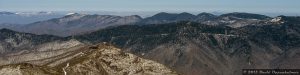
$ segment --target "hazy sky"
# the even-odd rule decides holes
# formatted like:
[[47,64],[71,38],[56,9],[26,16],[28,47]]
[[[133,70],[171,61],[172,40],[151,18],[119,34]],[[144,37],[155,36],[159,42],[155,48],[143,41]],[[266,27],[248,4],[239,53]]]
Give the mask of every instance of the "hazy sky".
[[188,11],[186,12],[193,11],[203,11],[210,12],[214,11],[227,12],[281,12],[296,13],[300,13],[300,0],[0,0],[0,11],[64,11],[62,10],[69,11],[124,11]]

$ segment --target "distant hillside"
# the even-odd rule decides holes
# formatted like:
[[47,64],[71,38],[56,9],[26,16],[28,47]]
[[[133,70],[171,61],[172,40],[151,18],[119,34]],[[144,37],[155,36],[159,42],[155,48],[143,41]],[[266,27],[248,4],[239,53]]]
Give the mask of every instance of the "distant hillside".
[[7,29],[0,29],[0,54],[4,54],[14,52],[19,52],[24,50],[25,51],[35,49],[36,46],[46,43],[57,41],[61,40],[62,42],[63,38],[55,36],[49,35],[38,35],[27,33],[23,33],[14,31]]
[[3,11],[1,12],[0,10],[0,24],[4,23],[13,24],[27,24],[39,21],[48,20],[48,19],[57,18],[64,16],[64,14],[60,14],[53,12],[7,12]]
[[110,15],[91,15],[79,14],[75,13],[77,14],[73,14],[65,16],[61,18],[57,18],[44,21],[37,22],[15,28],[13,29],[15,30],[23,32],[25,32],[37,34],[46,34],[62,36],[67,36],[85,33],[90,32],[103,28],[107,27],[114,26],[129,24],[133,24],[137,22],[141,19],[140,17],[135,15],[131,16],[127,16],[123,17]]
[[163,24],[147,25],[141,26],[127,25],[104,29],[88,34],[77,36],[75,38],[83,42],[97,43],[100,42],[108,42],[114,44],[128,52],[133,53],[142,57],[157,61],[170,67],[180,73],[187,75],[196,75],[200,74],[213,75],[241,75],[241,69],[250,68],[300,68],[300,66],[294,66],[298,64],[299,50],[300,42],[300,25],[296,23],[292,23],[300,19],[293,17],[283,17],[280,21],[269,23],[262,25],[254,25],[235,28],[224,26],[217,26],[205,25],[194,22],[182,22]]
[[218,16],[208,13],[201,13],[197,15],[190,14],[185,12],[181,13],[168,13],[162,12],[146,18],[142,18],[138,15],[126,16],[102,15],[93,15],[83,14],[73,13],[63,17],[42,21],[24,25],[10,24],[4,23],[6,24],[0,24],[0,28],[7,28],[18,31],[23,32],[38,34],[45,34],[61,36],[66,37],[66,36],[77,35],[83,34],[99,30],[104,28],[117,26],[124,25],[132,25],[136,24],[139,25],[160,24],[170,23],[184,21],[190,21],[208,25],[222,25],[231,27],[236,28],[251,25],[265,25],[270,24],[270,20],[274,18],[263,15],[247,13],[237,13],[239,12],[225,14]]

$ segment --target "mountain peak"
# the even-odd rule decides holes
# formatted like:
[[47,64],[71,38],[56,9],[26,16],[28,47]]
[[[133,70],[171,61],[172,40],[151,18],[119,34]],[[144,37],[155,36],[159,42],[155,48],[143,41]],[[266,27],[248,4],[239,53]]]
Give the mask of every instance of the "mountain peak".
[[190,13],[184,12],[177,15],[183,16],[194,17],[196,16]]
[[81,16],[86,14],[73,13],[68,13],[68,15],[67,13],[65,17],[77,16]]
[[248,13],[238,12],[232,12],[234,13],[229,13],[221,15],[219,16],[222,17],[234,17],[239,18],[252,19],[258,19],[262,20],[263,19],[267,19],[271,17],[263,15],[257,14]]
[[[126,53],[121,51],[121,49],[117,48],[110,44],[106,43],[102,43],[91,46],[80,47],[76,49],[72,48],[73,51],[69,51],[70,53],[55,55],[54,56],[46,59],[56,61],[54,62],[44,62],[42,63],[47,63],[47,65],[42,65],[34,63],[30,63],[12,64],[8,65],[0,66],[0,73],[4,74],[17,73],[23,74],[24,72],[29,73],[31,73],[35,75],[44,75],[48,74],[55,75],[84,75],[88,74],[95,75],[101,74],[99,75],[128,75],[126,74],[132,75],[130,74],[143,75],[147,74],[154,75],[179,75],[175,71],[170,69],[164,65],[154,61],[142,58],[130,53]],[[76,55],[63,57],[60,59],[55,59],[56,56],[70,54],[73,53]],[[68,52],[68,49],[64,50]],[[4,70],[4,69],[8,69],[9,70]],[[54,64],[51,66],[49,65]],[[38,54],[40,53],[35,53]],[[38,61],[40,60],[35,60]],[[58,64],[56,63],[59,62]],[[61,69],[56,69],[59,68]]]
[[71,15],[78,14],[80,13],[68,13],[65,15]]
[[14,31],[6,28],[2,28],[1,30],[0,28],[0,32],[16,32]]
[[183,13],[179,13],[182,14],[191,14],[187,12],[181,12]]
[[3,11],[1,13],[0,11],[0,15],[14,15],[15,13]]
[[159,13],[156,14],[169,14],[171,13],[163,12],[161,12]]
[[173,15],[174,15],[174,14],[163,12],[159,12],[161,13],[158,13],[152,16],[153,17],[160,16]]
[[[69,13],[69,14],[61,18],[60,19],[59,17],[59,22],[66,22],[79,19],[87,15],[85,14],[73,13]],[[54,20],[58,20],[58,19],[54,19]]]
[[133,15],[129,16],[124,16],[127,17],[132,17],[140,19],[142,19],[142,17],[138,15]]
[[181,19],[194,18],[195,16],[195,15],[185,12],[177,14],[175,13],[171,13],[161,12],[151,17],[148,17],[152,19],[155,18],[153,19],[164,20],[170,20]]
[[192,15],[194,15],[187,12],[177,13],[169,13],[165,12],[161,12],[156,14],[153,16],[157,16],[168,15],[175,15],[173,16],[182,15],[190,15],[188,16]]
[[215,15],[210,13],[204,12],[201,13],[196,16],[217,16]]
[[204,12],[197,15],[198,18],[206,19],[209,19],[217,17],[216,15],[209,13]]

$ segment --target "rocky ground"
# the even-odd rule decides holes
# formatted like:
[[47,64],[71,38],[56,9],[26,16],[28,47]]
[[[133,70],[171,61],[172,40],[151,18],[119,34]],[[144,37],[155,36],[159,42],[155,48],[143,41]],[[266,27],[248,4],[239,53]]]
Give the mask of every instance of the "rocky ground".
[[[92,46],[87,46],[79,48],[75,50],[70,51],[64,54],[57,55],[50,57],[38,60],[27,61],[26,63],[22,62],[23,63],[6,65],[0,67],[0,74],[3,75],[100,75],[154,75],[178,75],[176,72],[170,69],[163,65],[151,60],[141,58],[135,55],[129,53],[125,53],[120,50],[120,49],[113,46],[109,44],[104,43]],[[61,58],[55,58],[57,57],[63,57]],[[69,55],[68,54],[68,53],[73,53]],[[41,63],[36,63],[39,62]]]

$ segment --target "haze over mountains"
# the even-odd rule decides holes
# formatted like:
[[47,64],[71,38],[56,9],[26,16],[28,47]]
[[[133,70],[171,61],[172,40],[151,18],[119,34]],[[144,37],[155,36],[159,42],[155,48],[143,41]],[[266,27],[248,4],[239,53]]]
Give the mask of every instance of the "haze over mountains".
[[142,19],[138,16],[132,15],[134,16],[127,16],[123,17],[110,15],[89,15],[79,14],[75,13],[75,14],[68,15],[61,18],[49,19],[51,20],[37,22],[23,26],[19,28],[16,28],[17,31],[27,32],[31,33],[40,34],[49,34],[63,36],[67,36],[72,35],[99,30],[99,29],[111,26],[116,26],[126,24],[133,24]]
[[[169,75],[175,74],[192,75],[197,75],[201,74],[208,75],[241,75],[241,69],[280,69],[284,68],[295,69],[300,68],[299,63],[300,59],[300,17],[294,16],[287,16],[269,17],[264,15],[247,13],[231,13],[220,15],[215,15],[208,13],[201,13],[197,15],[186,13],[166,13],[162,12],[150,17],[142,18],[136,15],[130,16],[97,15],[79,14],[73,14],[59,18],[41,21],[16,27],[10,27],[10,29],[0,29],[0,65],[5,65],[0,67],[0,74],[8,74],[15,73],[28,74],[32,73],[43,74],[88,74],[92,75],[103,74],[108,74],[112,75],[117,74],[141,74],[139,75],[147,74],[158,75],[156,74]],[[36,35],[38,34],[47,34],[45,35]]]
[[176,14],[177,13],[168,13],[162,12],[157,14],[150,17],[142,18],[138,15],[126,16],[103,15],[94,15],[82,14],[74,13],[63,17],[46,20],[23,25],[9,24],[2,24],[1,23],[0,28],[6,28],[11,29],[17,31],[38,34],[47,34],[59,36],[67,36],[79,34],[82,34],[94,31],[108,27],[110,27],[122,25],[132,25],[137,24],[141,25],[154,24],[160,24],[176,22],[183,21],[189,21],[196,22],[209,25],[224,25],[236,28],[237,27],[241,27],[249,25],[261,25],[268,24],[272,18],[264,15],[255,14],[247,13],[237,13],[239,12],[225,14],[221,15],[218,16],[213,14],[207,13],[201,13],[197,15],[190,14],[185,12]]
[[[62,14],[51,12],[42,12],[44,11],[40,12],[8,12],[2,11],[4,12],[0,12],[0,24],[26,24],[35,22],[40,21],[47,20],[53,18],[58,18],[64,16],[64,14]],[[0,27],[1,29],[1,25]]]

